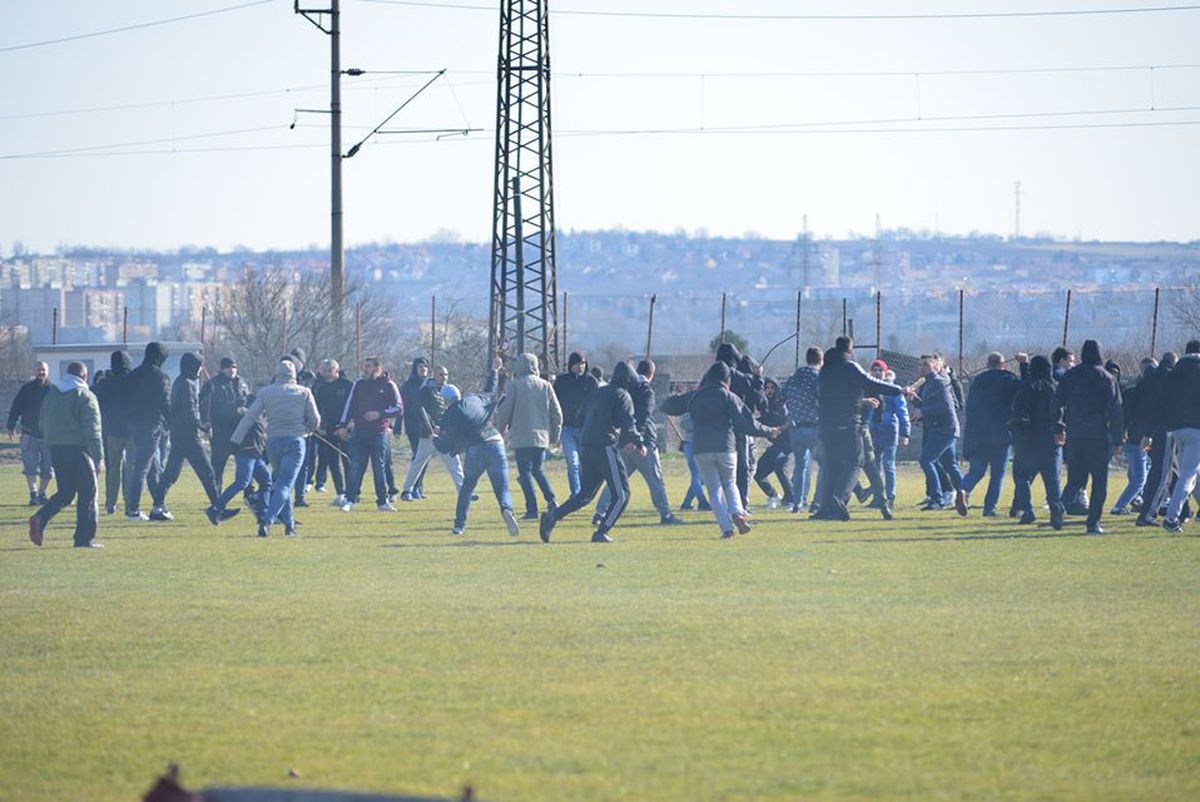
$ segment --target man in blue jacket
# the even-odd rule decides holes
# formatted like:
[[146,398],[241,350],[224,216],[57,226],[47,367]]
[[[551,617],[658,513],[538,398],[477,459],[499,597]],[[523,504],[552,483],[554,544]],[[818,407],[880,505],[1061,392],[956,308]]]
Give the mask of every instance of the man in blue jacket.
[[[955,507],[965,508],[966,500],[962,488],[962,478],[956,456],[956,448],[960,432],[955,399],[949,376],[940,370],[940,362],[936,355],[923,355],[920,364],[921,382],[919,387],[909,387],[906,392],[910,405],[914,407],[913,420],[920,420],[924,425],[925,433],[919,464],[924,472],[929,493],[929,500],[923,510],[943,509],[947,505],[943,500],[952,488],[955,493]],[[947,471],[951,487],[943,486],[936,467],[939,462]]]
[[987,358],[987,369],[971,382],[965,410],[966,419],[963,436],[963,454],[970,462],[970,469],[963,481],[963,503],[957,511],[964,516],[970,507],[969,496],[986,472],[991,473],[984,501],[983,517],[994,517],[1008,463],[1011,441],[1009,427],[1012,403],[1021,380],[1007,369],[1004,355],[993,351]]

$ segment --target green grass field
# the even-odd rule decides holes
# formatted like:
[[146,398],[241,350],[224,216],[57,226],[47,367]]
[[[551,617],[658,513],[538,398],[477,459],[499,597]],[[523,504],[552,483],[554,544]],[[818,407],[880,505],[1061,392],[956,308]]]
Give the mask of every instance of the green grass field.
[[[103,551],[70,549],[71,509],[53,523],[41,550],[26,541],[23,481],[12,465],[0,471],[0,799],[25,801],[135,800],[171,760],[182,764],[184,785],[263,784],[454,795],[469,783],[487,800],[958,799],[1195,800],[1200,790],[1200,540],[1107,518],[1110,536],[1086,537],[1077,518],[1063,531],[914,510],[922,486],[906,471],[898,519],[889,527],[865,509],[849,524],[808,523],[800,516],[761,510],[752,534],[723,543],[709,514],[685,513],[689,526],[659,528],[641,481],[611,545],[590,545],[586,517],[561,523],[550,546],[540,544],[533,525],[515,542],[507,536],[486,486],[465,538],[453,538],[450,482],[436,464],[431,470],[432,498],[388,515],[366,508],[343,515],[315,493],[298,539],[256,539],[248,519],[213,528],[202,518],[199,485],[189,476],[172,494],[173,524],[138,524],[102,518]],[[680,463],[669,460],[673,498],[681,496]],[[554,462],[550,479],[564,488],[561,462]]]

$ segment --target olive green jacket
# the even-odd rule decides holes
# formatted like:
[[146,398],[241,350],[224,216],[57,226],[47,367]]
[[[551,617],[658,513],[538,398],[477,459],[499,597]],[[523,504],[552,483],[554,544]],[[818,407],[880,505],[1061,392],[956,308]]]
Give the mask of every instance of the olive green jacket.
[[101,415],[98,401],[85,382],[74,375],[67,374],[51,388],[42,405],[40,422],[44,440],[47,446],[82,446],[95,463],[100,464],[103,460],[103,444],[101,430]]

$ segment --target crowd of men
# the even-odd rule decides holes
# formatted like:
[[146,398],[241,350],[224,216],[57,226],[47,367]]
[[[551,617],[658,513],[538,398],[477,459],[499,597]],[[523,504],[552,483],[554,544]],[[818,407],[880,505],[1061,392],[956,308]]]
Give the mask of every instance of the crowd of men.
[[[656,403],[653,360],[616,363],[607,382],[579,351],[570,355],[566,371],[549,382],[533,354],[517,354],[508,372],[497,357],[480,392],[465,395],[449,381],[449,371],[419,356],[399,386],[376,357],[367,357],[354,381],[330,358],[311,371],[300,348],[278,359],[271,382],[253,392],[230,357],[208,378],[202,355],[185,352],[173,381],[162,368],[169,354],[160,343],[149,343],[138,367],[120,350],[90,385],[86,365],[74,361],[54,385],[43,362],[13,400],[7,429],[19,435],[30,506],[29,539],[41,546],[46,525],[63,507],[76,502],[75,546],[96,548],[100,475],[104,474],[104,512],[137,521],[172,521],[167,499],[187,462],[207,495],[207,520],[216,526],[242,512],[232,505],[241,495],[260,538],[279,525],[287,537],[298,534],[295,510],[332,484],[334,506],[349,514],[359,503],[369,465],[377,511],[395,512],[395,502],[423,501],[425,475],[437,457],[458,491],[452,532],[463,535],[478,482],[486,472],[509,535],[521,533],[511,496],[505,434],[516,461],[526,520],[537,520],[540,538],[549,543],[557,522],[599,500],[592,510],[593,542],[607,542],[629,501],[629,474],[640,472],[662,525],[678,524],[662,474],[656,412],[672,416],[691,475],[681,509],[711,510],[723,539],[751,531],[750,479],[763,491],[768,509],[782,508],[816,520],[849,521],[854,501],[875,508],[885,521],[894,518],[897,453],[921,427],[920,465],[925,481],[924,511],[951,509],[966,517],[975,488],[988,476],[981,514],[994,518],[1010,460],[1014,493],[1009,515],[1027,525],[1038,520],[1031,485],[1040,476],[1051,527],[1060,530],[1067,515],[1085,516],[1088,533],[1101,535],[1111,458],[1123,453],[1129,480],[1109,514],[1137,513],[1137,524],[1178,532],[1192,513],[1188,501],[1200,473],[1200,340],[1187,343],[1184,355],[1142,359],[1137,377],[1123,384],[1119,365],[1104,361],[1099,342],[1084,341],[1079,360],[1065,347],[1047,357],[1018,354],[1016,373],[994,352],[966,391],[940,354],[922,355],[919,379],[904,387],[881,359],[865,370],[856,362],[851,338],[841,336],[830,349],[808,348],[804,364],[781,384],[731,344],[722,344],[700,382]],[[544,469],[548,452],[561,445],[568,492],[561,501]],[[411,459],[398,485],[392,435],[407,436]],[[224,483],[231,457],[234,477]]]

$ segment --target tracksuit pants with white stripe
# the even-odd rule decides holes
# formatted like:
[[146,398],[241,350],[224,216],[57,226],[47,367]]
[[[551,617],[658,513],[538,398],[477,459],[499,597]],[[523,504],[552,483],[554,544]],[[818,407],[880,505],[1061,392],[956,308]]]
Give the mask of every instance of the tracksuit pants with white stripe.
[[596,533],[605,534],[612,529],[628,503],[630,492],[627,472],[615,446],[604,446],[583,444],[580,452],[581,472],[579,492],[574,494],[553,512],[554,520],[559,521],[590,503],[602,484],[606,486],[612,500]]

